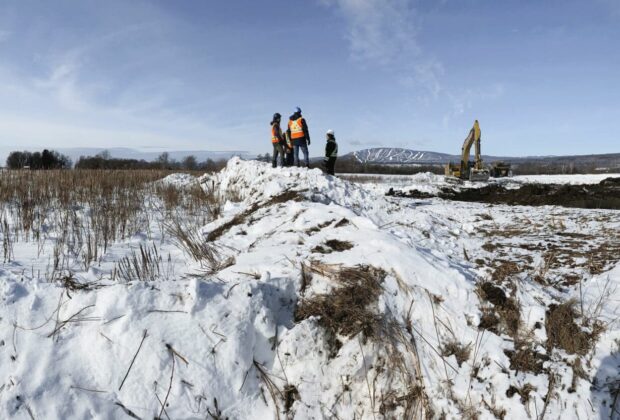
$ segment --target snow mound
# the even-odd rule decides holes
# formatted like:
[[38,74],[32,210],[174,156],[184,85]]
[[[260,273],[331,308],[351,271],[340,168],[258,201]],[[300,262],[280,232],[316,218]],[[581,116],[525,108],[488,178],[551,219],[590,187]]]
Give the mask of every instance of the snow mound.
[[[560,290],[543,287],[524,275],[519,284],[485,289],[481,284],[490,278],[475,262],[485,241],[477,234],[480,214],[490,210],[476,203],[420,203],[413,200],[397,200],[314,169],[272,168],[267,164],[233,158],[221,172],[196,178],[185,175],[168,176],[162,182],[182,188],[198,181],[206,191],[227,201],[219,217],[200,227],[197,234],[222,264],[213,272],[178,248],[169,234],[144,233],[145,239],[162,244],[161,263],[179,261],[165,281],[119,283],[103,277],[100,267],[75,276],[90,280],[84,288],[71,287],[67,282],[43,283],[29,277],[21,265],[0,269],[0,418],[80,419],[85,418],[147,418],[316,419],[467,418],[534,418],[543,413],[552,419],[565,414],[586,419],[608,414],[604,401],[611,393],[603,384],[594,391],[586,378],[595,375],[602,384],[612,383],[617,356],[611,351],[620,334],[614,326],[619,314],[598,304],[603,294],[611,303],[619,300],[620,269],[595,275],[583,288]],[[585,357],[546,347],[545,313],[551,302],[577,297],[611,325]],[[540,369],[517,368],[514,355],[525,345],[503,330],[480,327],[496,304],[508,311],[506,302],[518,302],[532,357],[540,359]],[[417,186],[441,182],[436,175],[420,174],[411,178]],[[114,246],[109,259],[137,244],[134,239]],[[153,227],[166,224],[164,213],[153,213]],[[586,373],[572,373],[577,359]],[[511,224],[498,217],[493,223]]]
[[174,173],[176,174],[171,174],[162,179],[158,181],[161,185],[168,186],[173,186],[181,188],[187,187],[196,184],[198,178],[190,174],[182,173]]

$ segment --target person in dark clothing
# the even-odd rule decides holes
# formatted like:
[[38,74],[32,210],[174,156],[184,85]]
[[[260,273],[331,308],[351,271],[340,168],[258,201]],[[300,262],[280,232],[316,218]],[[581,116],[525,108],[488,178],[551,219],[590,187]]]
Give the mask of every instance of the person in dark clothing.
[[289,131],[285,132],[285,144],[286,142],[285,151],[285,166],[292,167],[294,164],[294,147],[290,137]]
[[299,155],[299,149],[304,153],[305,167],[309,167],[309,160],[308,147],[310,144],[310,138],[307,124],[301,113],[301,109],[297,107],[293,115],[290,116],[288,125],[287,134],[290,138],[294,148],[294,153],[295,165],[299,167],[300,166]]
[[285,142],[280,125],[281,117],[280,113],[275,113],[271,122],[271,138],[273,149],[272,165],[275,169],[277,166],[278,156],[280,156],[280,166],[284,166],[285,153],[284,150],[285,146]]
[[326,171],[329,175],[335,175],[335,164],[337,159],[338,151],[338,145],[336,141],[335,134],[333,130],[328,130],[326,134],[326,147],[325,151],[324,164]]

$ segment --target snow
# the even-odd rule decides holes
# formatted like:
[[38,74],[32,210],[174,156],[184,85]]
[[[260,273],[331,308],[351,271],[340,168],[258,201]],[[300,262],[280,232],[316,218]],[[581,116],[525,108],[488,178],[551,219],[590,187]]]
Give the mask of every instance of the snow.
[[453,156],[446,154],[434,152],[420,151],[398,148],[372,148],[353,152],[353,156],[360,162],[372,162],[376,163],[383,162],[389,162],[399,164],[423,164],[443,162]]
[[620,174],[603,173],[601,174],[588,174],[566,175],[523,175],[506,178],[501,178],[497,180],[503,182],[528,183],[551,184],[570,184],[574,185],[589,184],[596,184],[607,178],[620,177]]
[[[403,418],[404,403],[390,411],[381,403],[391,396],[405,397],[418,383],[428,403],[413,412],[419,417],[430,408],[436,417],[463,418],[473,409],[481,419],[495,418],[490,409],[505,410],[506,418],[537,418],[546,404],[546,418],[609,418],[610,384],[617,380],[620,296],[620,264],[593,276],[583,272],[583,283],[557,288],[539,285],[529,270],[520,271],[518,287],[511,292],[521,304],[523,322],[539,343],[539,351],[550,357],[544,367],[557,375],[560,386],[547,398],[549,375],[511,370],[507,351],[515,348],[509,335],[478,330],[481,302],[476,285],[491,276],[489,268],[473,261],[503,258],[500,251],[483,248],[489,239],[481,230],[530,229],[523,237],[500,237],[506,246],[562,239],[550,228],[561,220],[565,231],[595,235],[588,245],[617,243],[620,217],[616,211],[498,206],[431,200],[394,199],[383,196],[389,183],[359,184],[323,174],[318,169],[272,168],[267,164],[233,158],[222,172],[201,177],[175,174],[157,182],[182,188],[199,185],[225,198],[232,190],[239,199],[227,202],[219,219],[209,221],[200,231],[205,236],[238,216],[242,221],[226,230],[213,242],[223,257],[234,257],[234,265],[209,275],[158,229],[166,215],[154,205],[150,230],[109,247],[101,265],[73,273],[79,281],[94,285],[86,290],[67,291],[59,282],[48,282],[36,272],[45,271],[51,249],[38,256],[35,242],[16,243],[15,260],[0,267],[0,418],[39,419],[128,418],[125,409],[144,419],[158,416],[171,383],[165,418],[178,419],[210,418],[216,403],[223,416],[233,419]],[[307,289],[302,291],[301,265],[313,261],[329,266],[371,265],[387,272],[375,312],[397,332],[394,341],[341,336],[342,347],[330,358],[321,321],[315,316],[295,323],[294,312],[298,303],[331,292],[338,286],[329,276],[314,273]],[[544,320],[547,304],[576,297],[589,315],[608,325],[583,363],[589,379],[597,378],[598,387],[583,379],[576,380],[576,392],[569,392],[573,372],[566,362],[577,356],[545,350]],[[169,273],[156,281],[121,283],[110,278],[113,264],[139,246],[153,243],[168,257]],[[437,353],[449,340],[471,346],[471,355],[460,366],[454,355],[442,358]],[[406,178],[416,189],[436,190],[444,184],[443,176],[420,174]],[[331,238],[352,243],[352,249],[324,254],[314,250]],[[536,387],[525,404],[518,394],[507,397],[508,388],[527,384]],[[283,396],[288,386],[294,386],[298,394],[287,414]],[[552,177],[562,182],[581,183],[597,176]],[[552,178],[515,176],[510,182],[535,182]],[[296,191],[303,198],[291,201],[269,200]],[[146,330],[146,337],[126,380],[119,388]],[[276,404],[260,371],[264,371],[274,387]],[[558,267],[548,275],[565,276],[569,267]],[[538,253],[531,252],[533,269],[543,261]],[[533,233],[537,228],[550,234],[541,239]],[[397,355],[402,359],[398,369],[391,365]]]

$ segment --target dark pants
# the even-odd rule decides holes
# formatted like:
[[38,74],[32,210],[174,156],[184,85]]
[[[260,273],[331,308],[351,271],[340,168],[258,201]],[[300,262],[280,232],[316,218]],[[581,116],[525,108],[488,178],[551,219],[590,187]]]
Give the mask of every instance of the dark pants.
[[273,145],[273,150],[272,165],[275,169],[276,165],[277,167],[278,155],[280,156],[280,166],[284,166],[284,160],[285,156],[284,153],[284,149],[282,145],[278,143],[272,143]]
[[295,165],[299,167],[300,165],[299,154],[299,150],[301,149],[303,153],[305,162],[305,166],[309,167],[309,157],[308,146],[305,144],[298,145],[296,144],[294,145]]
[[291,149],[285,148],[286,153],[285,160],[285,165],[287,166],[291,166],[291,168],[294,164],[294,155],[292,147]]
[[335,165],[337,158],[335,157],[330,157],[326,162],[326,170],[327,174],[331,175],[335,175]]

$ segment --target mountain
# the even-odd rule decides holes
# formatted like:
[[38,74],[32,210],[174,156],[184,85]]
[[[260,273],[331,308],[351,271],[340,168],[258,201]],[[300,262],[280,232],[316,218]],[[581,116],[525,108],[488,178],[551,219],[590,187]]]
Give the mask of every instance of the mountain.
[[443,153],[424,151],[418,151],[409,149],[397,148],[371,148],[350,153],[361,163],[379,163],[402,164],[425,163],[444,163],[455,159],[455,156]]
[[[434,165],[460,161],[460,155],[453,155],[442,153],[426,151],[421,151],[399,148],[370,148],[349,153],[345,157],[351,157],[362,163],[377,164],[405,164]],[[559,156],[532,156],[518,157],[496,156],[483,155],[482,157],[485,162],[503,161],[518,164],[531,163],[554,164],[585,164],[609,168],[620,167],[620,153],[613,153],[611,154],[577,155]]]

